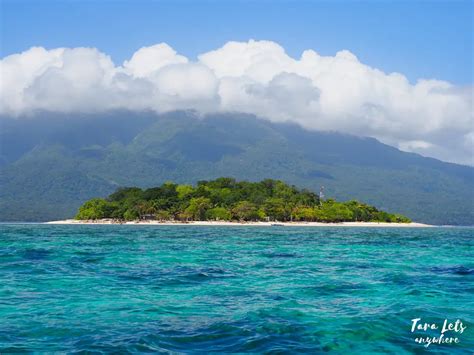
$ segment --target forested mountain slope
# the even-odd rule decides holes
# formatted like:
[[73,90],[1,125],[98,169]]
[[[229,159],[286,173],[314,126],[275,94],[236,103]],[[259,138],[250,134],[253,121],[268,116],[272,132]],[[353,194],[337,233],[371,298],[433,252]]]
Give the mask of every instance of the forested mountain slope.
[[416,221],[439,224],[474,224],[474,168],[447,163],[398,150],[372,139],[334,133],[308,131],[298,126],[284,123],[277,124],[242,114],[216,114],[203,117],[187,112],[175,112],[158,116],[152,113],[110,112],[103,114],[62,114],[38,113],[30,117],[9,118],[1,116],[0,188],[0,220],[39,221],[71,217],[84,201],[93,197],[104,197],[120,186],[154,187],[166,181],[189,183],[226,176],[253,181],[269,178],[280,179],[318,192],[321,185],[325,186],[326,195],[341,200],[357,199],[374,205],[381,209],[400,212]]

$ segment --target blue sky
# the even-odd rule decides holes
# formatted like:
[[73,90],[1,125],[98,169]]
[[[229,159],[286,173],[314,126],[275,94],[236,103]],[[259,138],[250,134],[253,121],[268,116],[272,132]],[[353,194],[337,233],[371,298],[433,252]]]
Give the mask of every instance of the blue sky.
[[418,78],[438,78],[462,85],[472,83],[473,21],[473,6],[471,1],[260,1],[83,1],[44,1],[0,0],[2,5],[1,26],[1,57],[20,52],[32,46],[43,46],[47,48],[84,46],[95,47],[110,55],[117,65],[130,57],[138,48],[160,42],[166,42],[182,54],[192,58],[199,54],[219,47],[230,40],[266,39],[280,43],[291,56],[299,57],[303,50],[311,48],[323,55],[333,55],[341,49],[347,49],[357,55],[360,61],[388,72],[401,72],[413,82]]

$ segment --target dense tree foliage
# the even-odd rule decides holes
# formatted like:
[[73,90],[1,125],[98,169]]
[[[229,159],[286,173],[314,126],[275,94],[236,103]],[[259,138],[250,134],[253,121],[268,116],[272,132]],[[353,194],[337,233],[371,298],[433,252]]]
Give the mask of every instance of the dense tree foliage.
[[321,201],[315,193],[304,189],[300,190],[295,187],[278,180],[267,179],[260,182],[237,181],[232,178],[223,178],[210,181],[199,181],[196,186],[186,185],[180,185],[168,182],[160,186],[144,190],[135,187],[125,188],[120,188],[106,199],[95,198],[88,201],[79,208],[76,218],[82,220],[90,220],[108,218],[123,220],[129,220],[148,219],[189,221],[194,220],[249,221],[310,221],[331,222],[354,221],[399,222],[411,222],[408,218],[400,215],[387,213],[369,205],[357,201],[337,202],[331,199]]

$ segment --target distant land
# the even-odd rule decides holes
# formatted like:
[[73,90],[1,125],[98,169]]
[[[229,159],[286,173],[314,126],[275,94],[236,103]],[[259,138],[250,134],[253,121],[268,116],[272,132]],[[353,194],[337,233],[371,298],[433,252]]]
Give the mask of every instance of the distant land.
[[320,195],[305,189],[301,189],[278,180],[266,179],[259,182],[237,181],[232,178],[222,177],[211,181],[200,181],[194,186],[187,184],[178,184],[167,182],[159,186],[142,190],[136,187],[120,188],[106,198],[94,198],[85,202],[79,209],[75,216],[75,220],[90,221],[109,219],[117,222],[150,220],[157,221],[223,221],[246,222],[312,222],[335,223],[343,222],[412,223],[406,216],[381,211],[374,207],[357,201],[338,202],[332,199],[325,199],[321,190]]
[[191,112],[175,112],[159,115],[149,112],[135,113],[124,110],[99,114],[64,114],[40,112],[24,117],[0,117],[0,221],[44,221],[71,218],[85,201],[95,197],[107,196],[119,187],[136,186],[147,188],[171,181],[181,184],[193,184],[200,180],[208,180],[223,176],[229,176],[240,180],[259,181],[267,178],[278,179],[316,192],[324,185],[326,197],[343,201],[354,199],[376,206],[379,210],[396,211],[416,221],[431,224],[472,225],[474,221],[474,168],[450,163],[404,152],[373,139],[330,132],[309,131],[290,123],[274,123],[246,114],[213,114],[201,116]]

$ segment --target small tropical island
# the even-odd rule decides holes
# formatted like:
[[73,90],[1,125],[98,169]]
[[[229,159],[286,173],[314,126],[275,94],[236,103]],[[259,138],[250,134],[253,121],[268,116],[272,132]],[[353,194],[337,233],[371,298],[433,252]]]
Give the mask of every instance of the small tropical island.
[[324,199],[314,192],[296,187],[279,180],[267,179],[258,182],[238,181],[234,178],[222,177],[209,181],[199,181],[196,185],[180,184],[166,182],[160,186],[146,189],[135,187],[120,188],[106,198],[94,198],[85,202],[79,209],[74,220],[58,221],[49,223],[111,223],[144,224],[148,223],[183,224],[250,224],[315,225],[332,223],[345,224],[352,226],[360,224],[367,225],[425,225],[414,223],[406,216],[382,211],[373,206],[354,200],[339,203],[333,199]]

